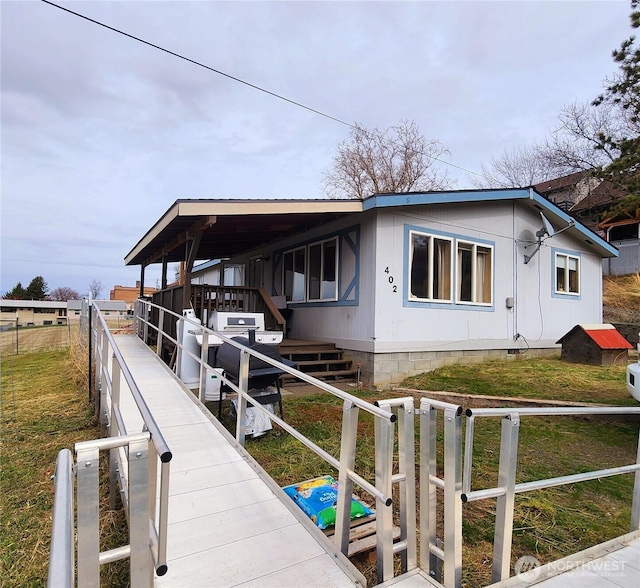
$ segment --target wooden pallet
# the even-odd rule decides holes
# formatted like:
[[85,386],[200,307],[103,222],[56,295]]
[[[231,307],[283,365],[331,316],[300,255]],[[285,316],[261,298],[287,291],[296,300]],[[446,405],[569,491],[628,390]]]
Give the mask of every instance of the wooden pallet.
[[[358,554],[373,551],[376,547],[376,516],[375,514],[368,516],[355,519],[351,521],[349,539],[348,558]],[[324,530],[326,536],[332,538],[335,534],[335,527],[331,527]],[[394,542],[400,538],[400,528],[395,526],[393,532],[393,538]]]

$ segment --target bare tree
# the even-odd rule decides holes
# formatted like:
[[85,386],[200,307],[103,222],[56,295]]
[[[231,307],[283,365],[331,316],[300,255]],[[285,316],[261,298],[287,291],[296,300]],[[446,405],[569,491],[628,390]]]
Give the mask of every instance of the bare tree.
[[484,179],[469,177],[469,181],[475,186],[481,188],[502,188],[530,186],[555,178],[580,171],[593,170],[607,165],[617,157],[618,153],[603,141],[604,136],[619,136],[634,124],[624,111],[611,104],[602,104],[598,105],[574,103],[563,107],[558,114],[558,123],[542,143],[506,151],[498,158],[493,158],[488,166],[482,166]]
[[528,187],[549,179],[555,175],[552,167],[539,146],[535,145],[529,147],[515,148],[510,151],[505,151],[500,158],[492,158],[490,164],[482,166],[482,177],[469,176],[469,180],[476,188],[503,188]]
[[324,182],[325,192],[332,198],[362,199],[372,194],[412,191],[443,190],[452,186],[446,172],[437,165],[440,157],[449,152],[436,140],[429,140],[421,135],[415,122],[401,121],[400,123],[385,130],[375,129],[370,131],[358,124],[352,129],[349,139],[342,142],[338,147],[331,170],[326,173]]
[[103,285],[102,285],[101,281],[96,278],[93,278],[89,285],[89,293],[92,299],[98,299],[103,289]]
[[607,165],[619,155],[618,151],[603,141],[603,136],[619,136],[633,124],[623,110],[611,104],[602,104],[598,105],[574,103],[563,107],[558,116],[558,124],[541,148],[551,167],[556,169],[556,175],[564,175],[575,172],[592,169]]
[[58,287],[51,291],[48,298],[53,301],[57,301],[80,300],[80,294],[75,290],[69,287]]

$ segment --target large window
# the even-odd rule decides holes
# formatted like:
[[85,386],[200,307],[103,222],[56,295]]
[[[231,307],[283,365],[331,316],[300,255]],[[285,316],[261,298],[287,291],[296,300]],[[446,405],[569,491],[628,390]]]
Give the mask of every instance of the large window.
[[284,277],[284,291],[287,301],[296,302],[333,301],[337,300],[337,279],[338,253],[337,238],[333,238],[285,252],[283,257]]
[[453,237],[409,231],[410,262],[409,273],[409,300],[434,302],[488,305],[492,304],[493,280],[493,246],[468,240],[459,240]]
[[565,253],[555,252],[555,293],[560,294],[579,295],[580,291],[579,286],[580,260],[578,256]]

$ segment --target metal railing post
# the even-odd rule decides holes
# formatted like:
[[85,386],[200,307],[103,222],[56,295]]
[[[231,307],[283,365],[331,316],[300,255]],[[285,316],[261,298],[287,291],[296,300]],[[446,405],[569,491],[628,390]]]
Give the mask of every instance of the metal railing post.
[[149,485],[150,481],[149,470],[149,439],[130,442],[129,447],[129,481],[129,516],[130,538],[130,578],[131,586],[152,586],[152,572],[149,533]]
[[157,337],[156,354],[161,357],[162,350],[164,330],[164,311],[162,308],[159,312],[159,323],[157,333]]
[[353,482],[347,472],[355,470],[355,457],[359,408],[346,398],[343,403],[343,414],[339,472],[338,477],[338,486],[339,490],[337,503],[334,542],[343,554],[348,555],[349,538],[350,530],[351,500],[353,492]]
[[437,411],[427,403],[427,399],[422,399],[420,417],[420,482],[421,486],[420,495],[420,538],[420,558],[421,566],[429,575],[439,581],[438,574],[438,557],[431,549],[436,547],[437,539],[436,529],[437,525],[436,511],[437,501],[436,485],[430,480],[437,475],[437,448],[436,444],[437,424]]
[[376,405],[392,413],[393,407],[397,407],[398,433],[398,473],[392,476],[392,482],[398,484],[399,506],[400,540],[393,545],[394,554],[400,554],[402,574],[417,567],[416,502],[415,457],[415,411],[413,397],[376,401]]
[[[208,355],[209,343],[208,345],[209,335],[207,331],[204,329],[202,335],[203,337],[201,349],[200,366],[200,380],[198,397],[201,402],[205,402],[205,393],[207,381],[207,373]],[[220,391],[220,402],[222,401]]]
[[58,453],[54,478],[55,487],[51,541],[47,586],[49,588],[73,588],[75,584],[75,557],[74,496],[74,476],[73,457],[70,449],[63,449]]
[[236,434],[236,439],[243,447],[245,443],[245,427],[247,404],[246,395],[248,391],[250,354],[243,347],[240,353],[240,360],[238,378],[238,386],[239,392],[237,398],[237,411]]
[[460,588],[462,581],[462,459],[461,436],[461,407],[444,409],[444,556],[444,564],[443,583],[448,588]]
[[99,467],[99,451],[96,447],[86,449],[76,449],[77,464],[77,540],[78,586],[89,588],[99,588],[100,584],[99,557],[100,548],[99,543],[99,494],[98,489]]
[[377,570],[378,584],[391,579],[394,577],[393,559],[393,514],[391,506],[392,486],[392,473],[394,438],[394,421],[375,417],[375,486],[382,496],[387,497],[386,501],[376,495],[376,540]]
[[175,372],[178,378],[181,378],[181,372],[182,362],[181,360],[183,351],[182,348],[183,334],[186,327],[184,318],[179,318],[176,331],[176,339],[177,343],[176,347],[175,368]]
[[[640,470],[636,470],[634,478],[633,495],[631,513],[630,530],[631,532],[640,530]],[[639,435],[638,446],[636,458],[636,464],[640,464],[640,433]]]
[[401,541],[407,546],[401,555],[402,561],[402,571],[407,572],[417,567],[416,504],[415,451],[415,412],[412,398],[398,408],[398,438],[399,472],[403,478],[399,483]]
[[504,494],[497,497],[496,508],[494,547],[492,575],[492,582],[497,582],[508,579],[510,574],[510,564],[514,510],[515,488],[519,428],[520,420],[517,412],[513,412],[502,419],[498,483],[498,487],[504,490]]
[[[109,436],[116,436],[122,433],[119,429],[116,415],[120,402],[120,367],[115,354],[112,358],[112,375],[111,406],[111,411],[109,423]],[[116,500],[118,473],[118,449],[114,448],[109,451],[109,460],[110,465],[109,469],[110,475],[109,496],[110,510],[116,510]]]

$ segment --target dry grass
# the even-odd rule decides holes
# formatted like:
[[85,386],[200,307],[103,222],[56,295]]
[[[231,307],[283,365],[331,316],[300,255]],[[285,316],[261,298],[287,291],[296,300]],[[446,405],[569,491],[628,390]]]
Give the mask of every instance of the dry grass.
[[[629,527],[633,477],[628,475],[518,495],[515,507],[512,564],[522,555],[533,555],[544,563],[563,557],[627,532]],[[522,482],[633,463],[637,457],[638,423],[557,418],[525,417],[521,424],[517,482]],[[525,395],[533,389],[529,378],[540,377],[535,388],[536,396],[551,397],[571,386],[576,390],[590,390],[593,399],[610,398],[626,401],[628,395],[624,389],[624,366],[619,366],[613,371],[571,365],[577,370],[567,374],[565,362],[553,361],[540,367],[535,359],[525,362],[494,362],[485,377],[495,395],[509,396],[519,372],[523,379],[518,395]],[[278,428],[267,436],[247,441],[247,449],[281,486],[334,472],[323,462]],[[463,586],[474,588],[489,584],[491,579],[495,510],[495,500],[486,500],[463,505]],[[341,422],[341,402],[328,395],[286,396],[284,409],[287,422],[302,432],[334,456],[338,457]],[[476,425],[474,449],[473,489],[491,488],[497,484],[500,434],[500,419],[481,419]],[[373,427],[370,419],[363,418],[359,426],[359,442],[355,470],[369,480],[373,479]],[[459,371],[448,373],[447,390],[466,391],[469,381],[476,382],[475,374],[481,366],[461,366]],[[365,556],[358,556],[352,560],[372,586],[376,584],[376,566]],[[380,393],[363,392],[362,396],[371,401],[381,397]],[[438,528],[442,538],[442,514],[440,510]],[[442,464],[442,447],[437,460]],[[527,365],[526,374],[517,371]]]
[[607,276],[603,278],[603,301],[604,305],[614,308],[625,308],[634,309],[640,312],[640,273],[624,276]]
[[604,318],[605,322],[636,324],[640,325],[640,273],[624,276],[605,276],[603,279],[603,296]]
[[[2,428],[0,462],[0,568],[2,575],[1,586],[21,587],[46,585],[50,542],[54,487],[51,477],[54,472],[57,455],[62,448],[73,448],[74,443],[99,437],[99,427],[93,415],[93,406],[88,400],[86,389],[86,358],[80,350],[72,353],[68,349],[2,357],[1,370],[2,401],[1,424]],[[125,522],[122,511],[112,513],[106,512],[102,519],[102,549],[127,543],[121,539]],[[124,585],[121,566],[119,561],[102,569],[103,585],[115,586]],[[108,499],[105,495],[103,507]]]

